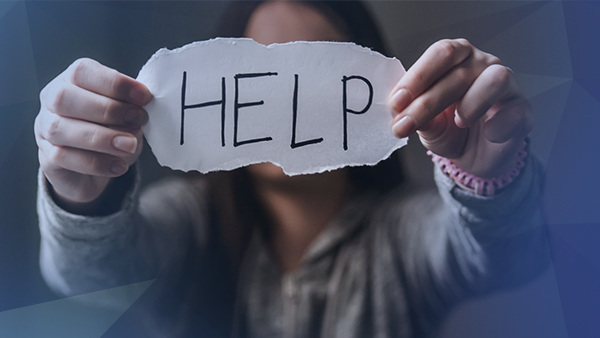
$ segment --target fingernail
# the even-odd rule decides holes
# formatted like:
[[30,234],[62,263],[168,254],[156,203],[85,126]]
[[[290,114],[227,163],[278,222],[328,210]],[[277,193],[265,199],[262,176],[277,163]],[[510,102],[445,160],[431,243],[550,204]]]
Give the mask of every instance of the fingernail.
[[131,99],[133,103],[135,103],[139,105],[144,105],[148,103],[150,101],[151,97],[148,92],[148,91],[143,88],[136,86],[134,86],[131,91],[130,94],[130,99]]
[[408,90],[407,90],[403,88],[399,90],[392,96],[391,101],[391,108],[397,112],[400,112],[406,108],[410,102],[411,100],[410,94],[409,94]]
[[467,128],[468,126],[459,116],[455,111],[454,121],[455,125],[460,128]]
[[139,126],[143,124],[142,118],[142,114],[140,110],[135,108],[127,111],[124,115],[123,119],[125,124],[126,124],[134,126]]
[[110,164],[109,168],[110,172],[116,175],[120,175],[124,174],[127,170],[128,169],[124,162],[120,160],[115,160]]
[[407,137],[408,136],[413,133],[416,127],[416,123],[412,117],[407,115],[403,117],[398,121],[394,124],[392,128],[395,135],[399,138]]
[[136,151],[137,147],[137,140],[135,137],[123,136],[117,136],[113,139],[112,143],[115,149],[133,154]]

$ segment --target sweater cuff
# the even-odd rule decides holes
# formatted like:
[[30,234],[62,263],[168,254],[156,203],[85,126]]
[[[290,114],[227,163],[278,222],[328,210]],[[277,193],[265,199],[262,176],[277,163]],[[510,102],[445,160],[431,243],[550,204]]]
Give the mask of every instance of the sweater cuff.
[[[500,232],[505,234],[519,232],[526,230],[521,228],[517,229],[518,224],[522,224],[524,220],[531,220],[532,215],[540,215],[539,207],[537,202],[542,183],[542,164],[531,154],[525,159],[525,167],[521,170],[521,174],[511,183],[493,196],[481,196],[462,189],[438,167],[434,166],[434,175],[440,194],[444,201],[457,210],[461,221],[470,228],[476,237],[478,233],[495,236]],[[495,230],[488,229],[492,223]]]
[[[59,206],[52,197],[50,184],[46,178],[41,168],[38,170],[38,183],[37,206],[38,213],[42,235],[47,231],[49,231],[56,235],[76,240],[88,240],[101,237],[113,236],[117,233],[121,233],[126,230],[127,222],[130,216],[137,208],[137,201],[136,197],[138,193],[140,182],[140,175],[138,166],[134,164],[126,175],[132,175],[133,178],[129,177],[133,182],[127,191],[123,199],[119,209],[115,212],[104,216],[87,216],[70,213]],[[118,181],[114,184],[124,184]]]

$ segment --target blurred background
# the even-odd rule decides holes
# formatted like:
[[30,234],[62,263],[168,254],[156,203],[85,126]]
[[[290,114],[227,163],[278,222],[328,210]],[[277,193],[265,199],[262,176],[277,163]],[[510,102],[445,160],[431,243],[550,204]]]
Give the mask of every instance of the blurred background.
[[[394,55],[408,68],[428,46],[439,39],[465,37],[482,50],[495,54],[513,70],[536,111],[536,128],[531,137],[533,151],[546,165],[546,187],[540,206],[544,211],[553,264],[544,274],[527,285],[467,303],[456,310],[445,323],[441,337],[600,337],[600,240],[600,158],[599,154],[600,102],[600,3],[589,1],[369,1],[370,6]],[[57,300],[41,279],[38,266],[39,236],[35,206],[38,164],[32,124],[39,108],[38,91],[78,57],[90,57],[133,77],[150,56],[161,47],[175,48],[193,41],[211,38],[218,19],[227,1],[0,1],[0,337],[15,337],[7,327],[14,320],[34,327],[40,318],[17,316],[14,309],[39,309],[34,305]],[[432,187],[432,165],[416,138],[401,150],[409,178],[424,187]],[[98,321],[105,317],[104,329],[80,337],[108,337],[127,336],[110,327],[120,315],[79,306],[71,309],[72,313],[91,313]],[[144,185],[172,172],[159,166],[147,146],[141,158]],[[70,335],[47,331],[35,337],[66,337]],[[94,322],[83,321],[77,324],[94,328]]]

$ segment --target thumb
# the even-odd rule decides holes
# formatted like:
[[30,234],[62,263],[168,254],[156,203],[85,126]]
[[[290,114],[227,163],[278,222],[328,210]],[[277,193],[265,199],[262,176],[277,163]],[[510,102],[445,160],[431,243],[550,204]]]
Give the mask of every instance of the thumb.
[[438,115],[417,131],[422,144],[429,150],[436,154],[450,159],[458,157],[462,155],[467,139],[469,129],[463,129],[456,126],[454,119],[456,104],[453,104]]

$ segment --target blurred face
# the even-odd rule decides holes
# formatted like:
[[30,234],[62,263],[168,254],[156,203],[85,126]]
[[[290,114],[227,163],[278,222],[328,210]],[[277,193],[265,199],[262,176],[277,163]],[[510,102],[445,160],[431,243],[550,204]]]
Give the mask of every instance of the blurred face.
[[[257,8],[251,16],[244,35],[262,44],[266,45],[274,43],[284,43],[292,41],[341,41],[345,40],[341,33],[330,23],[324,15],[309,6],[297,3],[284,1],[265,2]],[[283,179],[287,177],[280,168],[270,163],[262,163],[249,166],[250,172],[254,175],[264,179]]]

